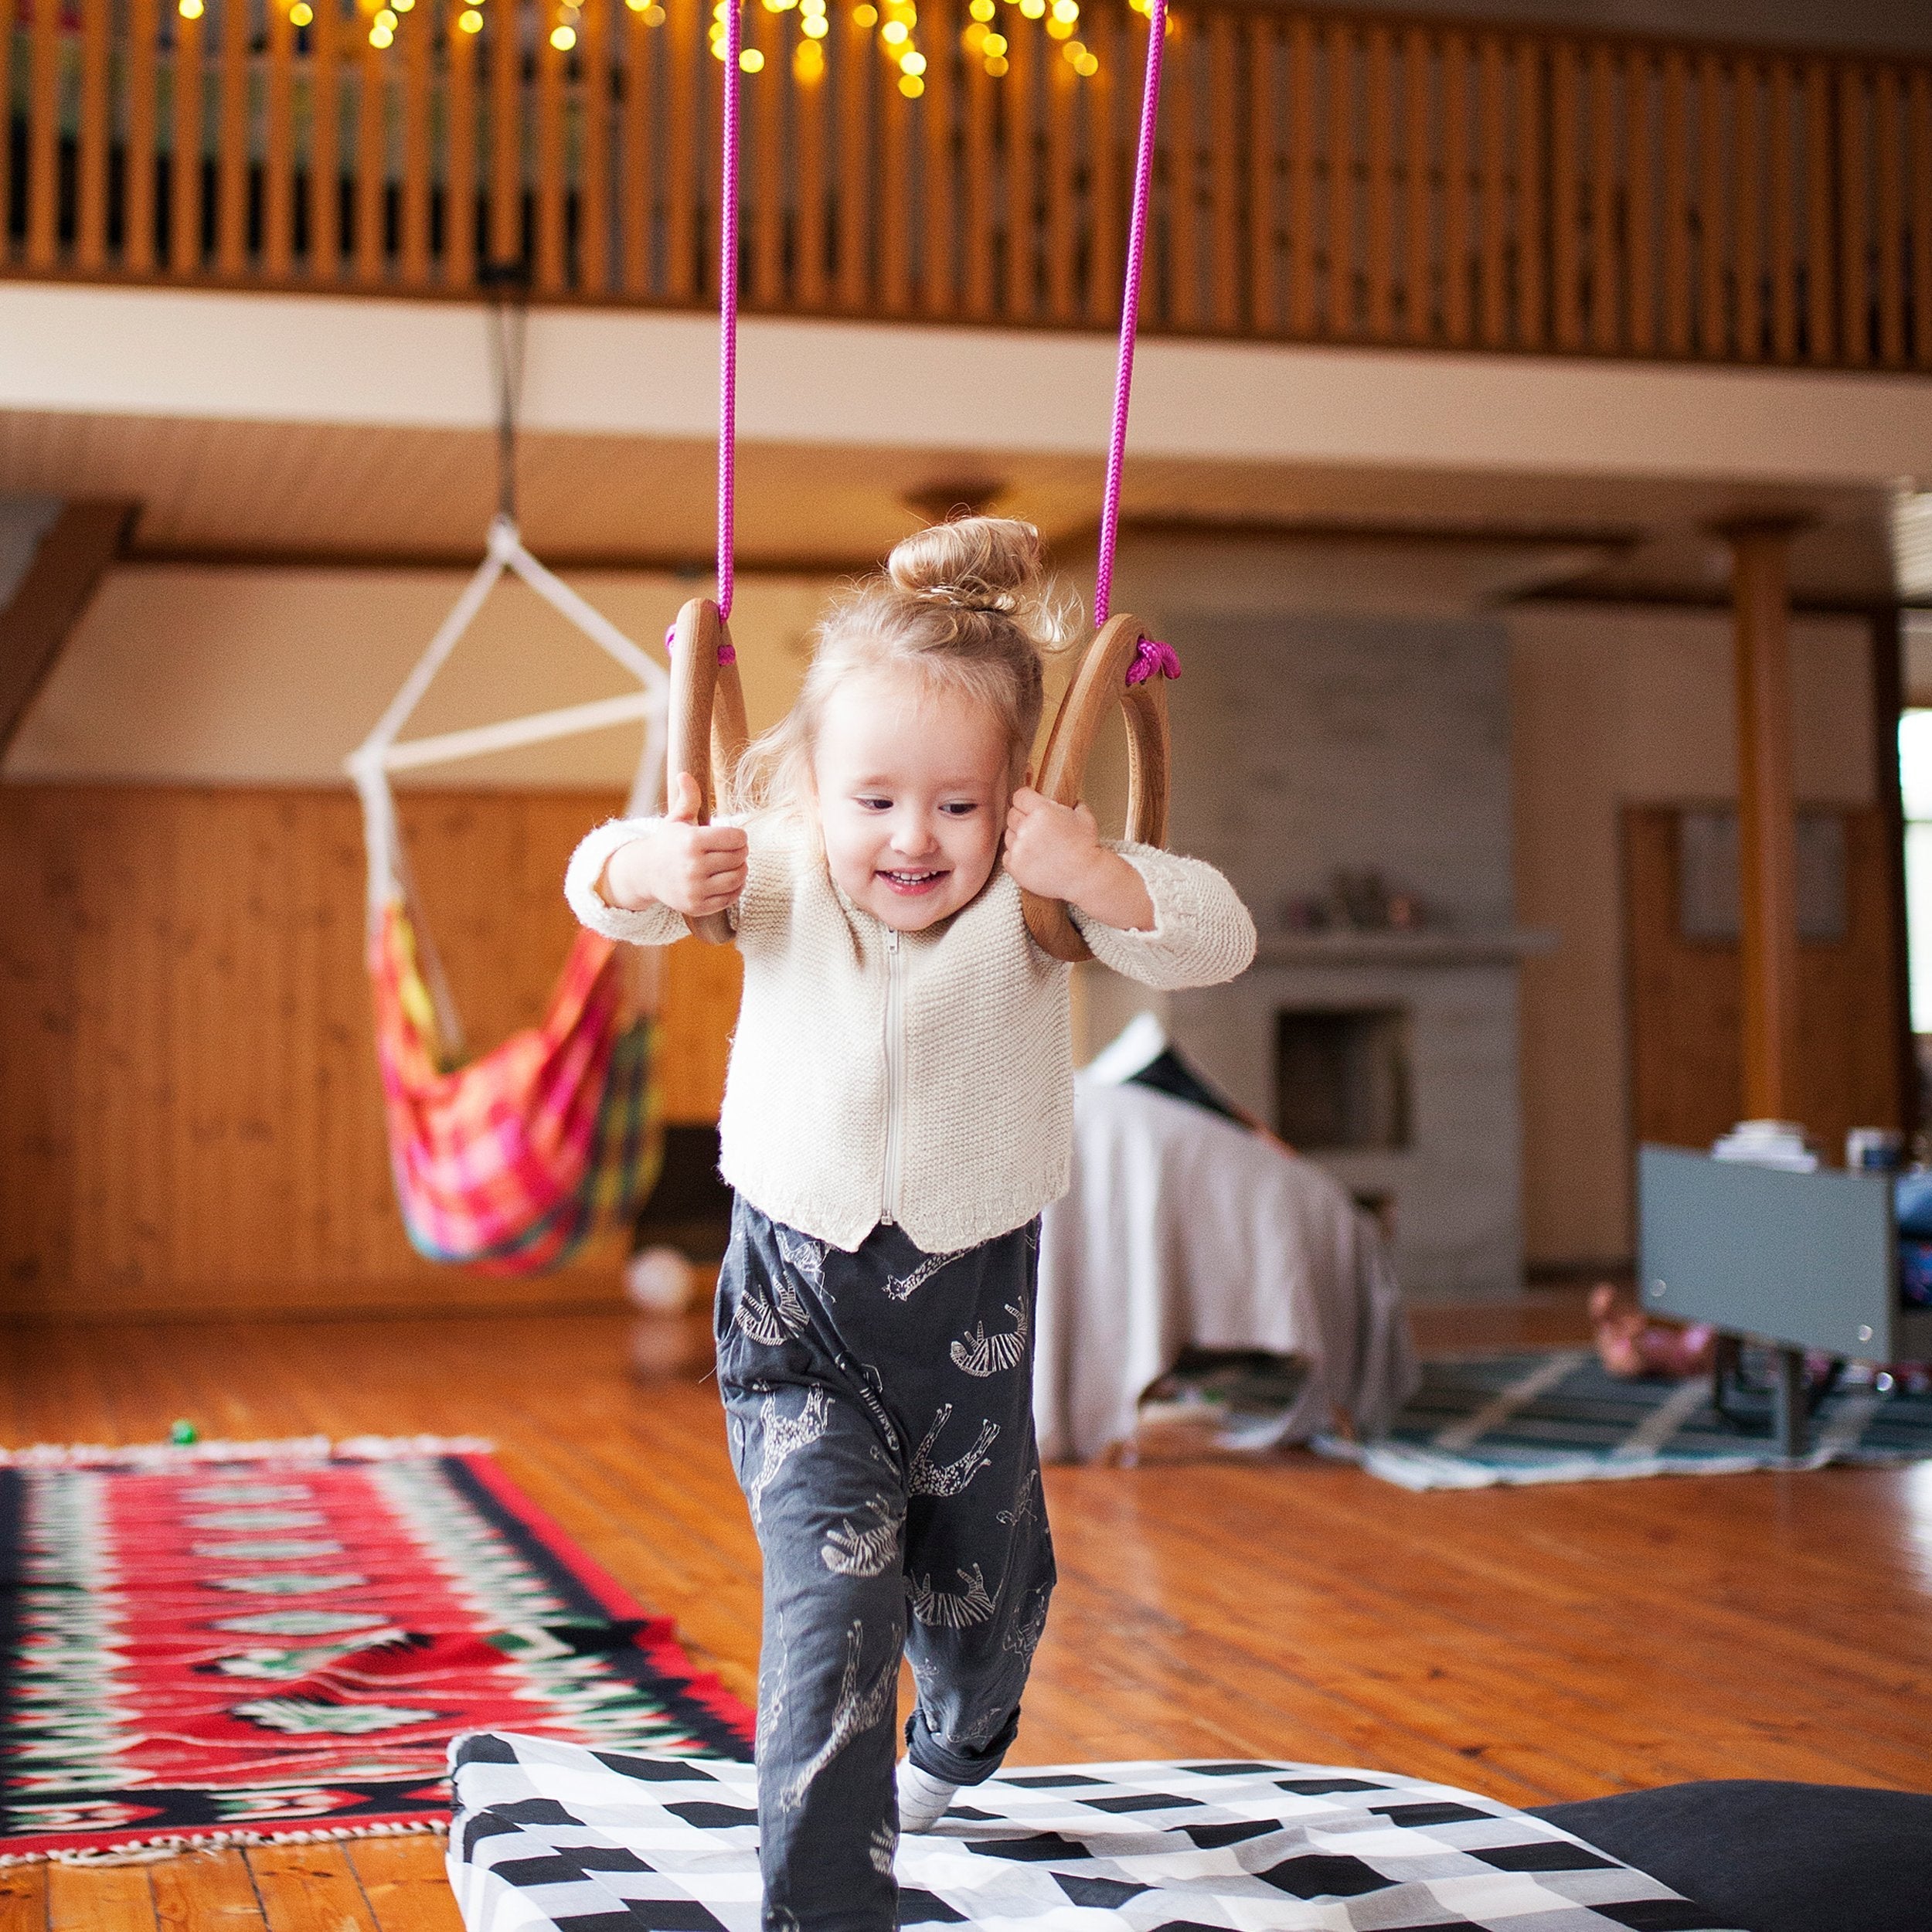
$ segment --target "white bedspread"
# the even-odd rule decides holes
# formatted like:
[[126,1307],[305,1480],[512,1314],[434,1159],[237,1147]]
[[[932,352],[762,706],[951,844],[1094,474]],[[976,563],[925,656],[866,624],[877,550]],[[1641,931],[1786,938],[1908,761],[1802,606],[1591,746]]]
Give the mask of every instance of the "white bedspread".
[[1345,1411],[1362,1436],[1379,1434],[1416,1385],[1417,1376],[1398,1292],[1378,1230],[1337,1182],[1318,1166],[1206,1110],[1135,1084],[1111,1084],[1085,1073],[1077,1079],[1073,1178],[1070,1192],[1046,1212],[1042,1240],[1034,1401],[1042,1455],[1051,1461],[1083,1461],[1133,1437],[1138,1399],[1187,1347],[1259,1350],[1303,1359],[1311,1369],[1281,1437],[1296,1441],[1329,1426],[1333,1410]]

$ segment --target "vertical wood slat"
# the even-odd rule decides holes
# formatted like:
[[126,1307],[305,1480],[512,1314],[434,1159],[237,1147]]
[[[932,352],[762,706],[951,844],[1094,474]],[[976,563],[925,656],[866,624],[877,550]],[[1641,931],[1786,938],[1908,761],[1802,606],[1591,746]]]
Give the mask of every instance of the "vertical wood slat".
[[1551,50],[1550,208],[1556,345],[1560,349],[1574,352],[1584,345],[1582,296],[1582,192],[1578,151],[1582,136],[1579,107],[1579,51],[1575,43],[1566,39],[1556,43]]
[[912,105],[897,85],[901,76],[895,60],[879,60],[873,68],[883,149],[881,182],[868,200],[878,224],[880,279],[883,314],[895,318],[906,316],[911,310],[910,159],[913,148]]
[[1592,47],[1590,59],[1590,219],[1591,267],[1589,285],[1589,338],[1592,349],[1608,353],[1624,342],[1622,250],[1619,209],[1628,204],[1619,193],[1618,135],[1620,126],[1628,128],[1634,145],[1636,117],[1624,114],[1617,50],[1600,42]]
[[359,73],[356,105],[355,178],[354,198],[354,270],[356,284],[366,288],[381,285],[386,274],[388,124],[389,66],[386,53],[365,32],[358,50]]
[[1736,185],[1735,214],[1730,252],[1733,274],[1734,354],[1747,362],[1761,359],[1766,333],[1762,241],[1764,138],[1760,69],[1755,60],[1740,54],[1733,67],[1733,97],[1734,157],[1730,172]]
[[1876,194],[1875,211],[1878,228],[1877,287],[1879,360],[1884,367],[1896,369],[1905,365],[1905,201],[1900,148],[1902,131],[1899,71],[1887,63],[1874,69]]
[[996,298],[995,117],[1000,111],[1000,84],[985,72],[984,61],[975,56],[966,59],[964,199],[961,213],[966,313],[975,320],[984,320],[993,315]]
[[1526,38],[1519,41],[1514,66],[1516,90],[1516,170],[1517,306],[1515,345],[1525,349],[1542,349],[1549,339],[1546,304],[1548,282],[1543,181],[1546,124],[1542,49],[1537,41]]
[[785,149],[784,105],[793,85],[782,66],[779,18],[753,0],[746,15],[749,40],[763,56],[763,66],[757,74],[746,77],[745,102],[752,142],[751,251],[748,281],[752,302],[770,310],[781,304],[785,227],[784,179]]
[[524,256],[520,51],[519,39],[520,0],[494,0],[485,10],[490,45],[491,66],[488,124],[492,145],[490,202],[488,228],[488,257],[491,265],[519,262]]
[[341,157],[342,100],[340,90],[342,0],[313,0],[315,16],[309,32],[312,125],[308,196],[311,272],[318,281],[328,283],[338,277],[341,259]]
[[1313,23],[1299,14],[1291,21],[1289,32],[1288,326],[1292,335],[1304,340],[1314,335],[1316,326],[1318,264],[1316,208],[1316,43]]
[[1242,321],[1243,253],[1240,247],[1241,123],[1236,114],[1236,22],[1228,13],[1218,12],[1209,17],[1208,36],[1206,162],[1211,240],[1209,316],[1216,330],[1232,333]]
[[[798,146],[796,284],[798,299],[808,311],[822,311],[828,300],[831,230],[825,161],[829,145],[828,125],[835,97],[833,83],[826,69],[821,67],[817,80],[801,83],[794,114]],[[824,57],[828,39],[815,42]]]
[[1859,65],[1848,62],[1840,67],[1838,91],[1839,151],[1837,204],[1839,216],[1840,360],[1852,367],[1862,367],[1869,361],[1868,251],[1869,245],[1868,118],[1866,74]]
[[869,277],[869,236],[866,213],[871,95],[869,81],[876,55],[871,32],[849,14],[845,17],[838,70],[837,124],[838,133],[838,164],[835,179],[837,306],[849,312],[860,312],[866,307]]
[[536,238],[534,288],[539,295],[555,295],[565,291],[568,274],[565,164],[564,97],[569,56],[553,43],[546,15],[539,13],[535,48],[536,75],[536,142],[534,161]]
[[197,275],[202,264],[202,187],[203,63],[202,59],[202,16],[187,19],[176,12],[172,22],[175,40],[173,115],[170,154],[171,202],[167,265],[175,274]]
[[[130,0],[126,79],[128,115],[124,172],[122,265],[130,274],[142,277],[152,274],[157,264],[157,75],[160,43],[160,0]],[[0,0],[0,29],[10,44],[12,0]],[[9,87],[6,52],[0,49],[0,87]],[[0,158],[0,186],[4,186],[5,162]]]
[[475,284],[478,250],[478,167],[476,83],[479,36],[461,31],[459,21],[446,11],[447,115],[440,275],[444,287],[468,291]]
[[1085,314],[1090,325],[1109,326],[1117,318],[1124,260],[1123,213],[1129,190],[1121,135],[1124,111],[1134,94],[1131,82],[1136,42],[1122,11],[1107,7],[1087,23],[1088,44],[1101,64],[1087,87],[1089,161],[1092,181],[1090,258]]
[[1077,77],[1066,60],[1058,55],[1059,43],[1046,60],[1046,226],[1045,257],[1049,317],[1057,325],[1066,327],[1077,320],[1074,128]]
[[1921,65],[1913,70],[1910,82],[1910,121],[1912,192],[1910,214],[1913,268],[1914,362],[1920,369],[1932,369],[1932,66]]
[[958,63],[957,26],[952,0],[926,0],[919,17],[927,33],[928,65],[925,73],[923,196],[920,281],[922,310],[929,315],[950,316],[955,313],[957,295],[955,255],[957,165],[954,154]]
[[112,114],[108,90],[111,25],[108,0],[81,0],[81,90],[80,107],[76,248],[76,264],[83,273],[99,273],[107,260],[108,162]]
[[1432,52],[1429,35],[1420,27],[1410,27],[1401,33],[1401,57],[1404,107],[1402,143],[1404,193],[1405,260],[1402,304],[1406,338],[1412,342],[1427,342],[1436,332],[1433,259],[1436,237],[1432,178],[1435,149],[1431,107]]
[[218,126],[216,269],[224,278],[239,278],[246,267],[250,195],[250,111],[251,22],[248,0],[223,0]]
[[1656,347],[1660,232],[1655,217],[1655,150],[1658,118],[1653,106],[1653,55],[1648,48],[1633,46],[1627,52],[1624,75],[1625,125],[1627,128],[1625,244],[1626,327],[1628,345],[1636,355],[1649,355]]
[[1390,29],[1378,22],[1370,25],[1366,38],[1366,265],[1368,284],[1368,328],[1371,340],[1387,342],[1393,334],[1394,272],[1393,228],[1393,43]]
[[434,57],[435,13],[426,6],[405,20],[400,36],[403,62],[403,157],[401,179],[400,285],[413,291],[430,286],[431,202],[434,181],[430,120],[431,65]]
[[[9,104],[7,138],[0,141],[0,209],[11,210],[12,205],[13,170],[11,131],[11,104],[14,96],[12,58],[18,0],[0,0],[0,101]],[[10,217],[0,223],[0,265],[7,263],[12,256],[12,224]],[[133,0],[137,9],[140,0]]]
[[1180,328],[1200,328],[1207,317],[1202,287],[1206,269],[1202,186],[1199,176],[1199,82],[1194,34],[1164,56],[1164,139],[1161,145],[1166,166],[1168,243],[1168,323]]
[[1451,346],[1468,346],[1473,331],[1471,230],[1471,46],[1468,35],[1461,29],[1450,29],[1440,42],[1443,199],[1442,232],[1444,337]]
[[1281,326],[1278,206],[1281,160],[1277,117],[1281,48],[1278,22],[1257,12],[1246,22],[1248,107],[1249,179],[1248,321],[1256,333],[1277,335]]
[[1328,173],[1327,335],[1344,341],[1354,337],[1357,305],[1354,277],[1356,205],[1355,172],[1356,35],[1350,23],[1331,20],[1325,28],[1328,73],[1325,150]]
[[580,20],[578,65],[582,139],[578,177],[580,213],[576,283],[577,291],[598,299],[607,296],[611,288],[611,247],[612,87],[617,36],[613,29],[631,15],[613,0],[595,1],[582,11]]
[[266,130],[264,170],[263,267],[268,281],[279,284],[290,281],[294,272],[295,168],[294,102],[294,31],[285,7],[272,5],[267,10]]
[[1682,357],[1691,352],[1692,319],[1689,93],[1689,77],[1685,56],[1675,48],[1665,53],[1662,69],[1662,206],[1664,286],[1664,345],[1668,354]]
[[1006,321],[1031,319],[1034,311],[1035,236],[1034,103],[1036,36],[1022,22],[1013,21],[1014,32],[1009,36],[1009,70],[999,83],[1005,139],[1005,199],[1004,220],[1003,306]]
[[1481,340],[1485,347],[1501,347],[1509,335],[1507,101],[1505,44],[1498,34],[1485,33],[1479,55],[1481,149]]
[[1798,340],[1794,202],[1798,189],[1794,172],[1797,151],[1793,138],[1796,101],[1794,67],[1789,59],[1777,58],[1770,65],[1767,103],[1768,149],[1768,268],[1771,354],[1779,362],[1795,360]]
[[1729,181],[1725,156],[1723,69],[1719,53],[1708,49],[1697,56],[1699,187],[1697,201],[1699,267],[1696,330],[1696,352],[1706,359],[1726,355],[1730,338],[1728,303],[1730,226],[1728,218]]
[[700,287],[698,229],[699,50],[703,36],[702,0],[665,0],[668,12],[669,105],[667,148],[667,294],[673,300],[691,301]]
[[621,124],[621,287],[624,294],[643,297],[651,287],[650,209],[653,176],[651,131],[655,120],[654,30],[645,19],[643,8],[624,10],[625,35]]
[[[45,271],[55,267],[58,250],[60,41],[60,7],[50,0],[35,6],[31,43],[26,165],[27,188],[26,262],[29,268]],[[12,113],[9,102],[8,141],[11,143]]]
[[1808,296],[1806,325],[1808,361],[1815,363],[1831,361],[1835,353],[1836,325],[1833,268],[1836,257],[1834,221],[1832,103],[1827,63],[1820,58],[1807,62],[1805,73],[1805,128],[1807,216],[1804,256]]

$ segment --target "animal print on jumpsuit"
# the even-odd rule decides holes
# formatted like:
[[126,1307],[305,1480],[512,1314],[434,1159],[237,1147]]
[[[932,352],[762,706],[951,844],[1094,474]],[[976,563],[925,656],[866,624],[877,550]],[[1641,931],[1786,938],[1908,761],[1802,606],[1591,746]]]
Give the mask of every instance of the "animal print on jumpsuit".
[[911,1662],[918,1699],[906,1732],[911,1757],[934,1777],[971,1785],[996,1771],[1017,1730],[1020,1699],[1055,1578],[1031,1415],[1031,1338],[1038,1257],[1033,1224],[957,1254],[923,1255],[896,1226],[879,1226],[849,1256],[774,1223],[740,1197],[715,1310],[719,1376],[733,1460],[764,1556],[764,1609],[757,1740],[766,1932],[889,1932],[896,1921],[894,1709],[901,1651]]

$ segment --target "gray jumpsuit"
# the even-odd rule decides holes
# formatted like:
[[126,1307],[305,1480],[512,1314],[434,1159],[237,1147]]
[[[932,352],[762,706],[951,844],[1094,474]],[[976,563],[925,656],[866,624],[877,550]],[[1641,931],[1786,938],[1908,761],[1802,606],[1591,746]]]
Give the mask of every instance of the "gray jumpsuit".
[[716,1303],[719,1371],[733,1462],[764,1554],[764,1626],[756,1749],[767,1932],[886,1932],[896,1924],[894,1723],[900,1657],[910,1660],[918,1697],[906,1733],[912,1760],[935,1777],[967,1785],[992,1776],[1016,1734],[1021,1697],[1055,1578],[1031,1413],[1032,1346],[1039,1237],[1038,1220],[957,1254],[925,1255],[895,1226],[881,1225],[850,1255],[774,1223],[740,1196]]

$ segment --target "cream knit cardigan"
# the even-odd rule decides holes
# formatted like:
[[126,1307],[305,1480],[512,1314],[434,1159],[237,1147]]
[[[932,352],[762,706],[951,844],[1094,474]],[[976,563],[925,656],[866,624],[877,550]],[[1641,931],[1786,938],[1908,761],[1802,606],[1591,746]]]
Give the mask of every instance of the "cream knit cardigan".
[[[1024,927],[1019,887],[1002,866],[975,901],[934,931],[896,934],[838,891],[817,852],[782,820],[752,821],[748,879],[735,914],[745,979],[721,1116],[722,1172],[731,1185],[773,1219],[850,1252],[881,1222],[895,1222],[928,1254],[961,1250],[1025,1224],[1070,1185],[1073,1118],[1069,967],[1041,951]],[[1097,960],[1137,981],[1162,989],[1215,984],[1233,978],[1250,963],[1257,939],[1252,919],[1226,880],[1207,863],[1125,843],[1114,847],[1141,872],[1155,909],[1152,930],[1128,932],[1074,915]],[[566,873],[566,896],[583,924],[612,938],[650,946],[672,943],[687,930],[681,915],[660,905],[633,911],[611,906],[597,888],[610,855],[651,821],[616,819],[591,832],[577,848]]]

